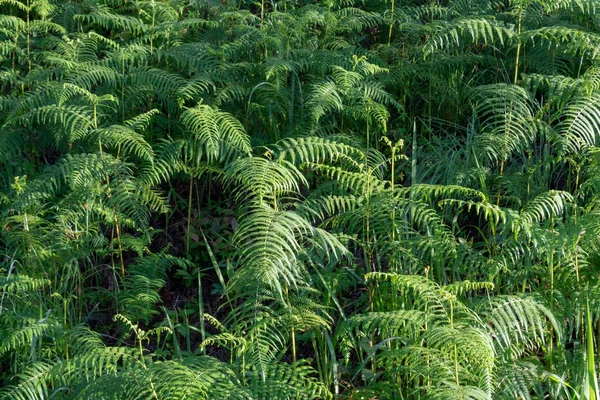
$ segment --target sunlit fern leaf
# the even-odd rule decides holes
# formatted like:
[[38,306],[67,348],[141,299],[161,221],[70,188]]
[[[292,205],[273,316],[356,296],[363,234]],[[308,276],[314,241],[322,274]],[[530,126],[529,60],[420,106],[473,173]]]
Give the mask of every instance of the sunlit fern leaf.
[[96,129],[89,132],[86,136],[92,142],[112,150],[120,150],[121,154],[135,156],[147,163],[153,164],[154,155],[152,147],[145,139],[142,134],[138,133],[134,129],[121,125],[113,125],[107,127]]
[[354,104],[349,104],[344,107],[344,112],[353,117],[357,121],[363,121],[373,127],[379,127],[383,132],[387,132],[387,123],[390,117],[389,109],[385,105],[373,102],[369,99],[363,103],[362,101]]
[[600,130],[600,96],[593,94],[589,97],[585,95],[577,97],[568,103],[561,113],[556,116],[558,124],[556,128],[561,138],[560,146],[562,153],[567,154],[577,152],[583,147],[594,146],[597,140],[598,131]]
[[314,237],[319,240],[311,242],[329,252],[331,258],[339,257],[344,251],[343,246],[334,237],[322,230],[316,230],[303,218],[293,212],[285,211],[278,211],[268,208],[256,208],[242,219],[239,226],[234,235],[234,242],[238,244],[238,264],[240,268],[232,280],[233,288],[240,287],[246,287],[251,288],[257,283],[273,290],[282,295],[284,287],[301,285],[306,278],[306,272],[299,259],[299,255],[304,251],[304,237]]
[[[114,210],[114,214],[113,221],[119,221],[132,227],[136,226],[144,229],[148,224],[150,210],[147,206],[148,204],[149,196],[155,193],[151,191],[145,192],[140,191],[138,184],[131,176],[127,176],[115,175],[110,183],[110,196],[107,200],[107,205]],[[156,200],[154,196],[151,197]]]
[[289,339],[290,313],[285,309],[272,302],[277,294],[267,289],[253,288],[254,293],[239,293],[240,297],[248,297],[248,299],[233,310],[224,322],[231,326],[231,333],[225,332],[208,339],[205,344],[216,344],[220,346],[229,347],[232,355],[249,361],[251,365],[263,378],[270,366],[277,358],[278,354],[286,348]]
[[493,290],[495,285],[491,282],[473,282],[466,280],[463,281],[455,282],[451,284],[445,285],[444,288],[457,296],[461,296],[467,292],[470,292],[484,289],[487,290]]
[[311,234],[312,228],[304,219],[291,212],[278,211],[268,208],[254,210],[240,220],[240,224],[235,233],[234,240],[238,245],[238,262],[240,268],[233,280],[233,287],[240,286],[244,287],[258,282],[283,294],[283,286],[295,286],[305,278],[305,271],[299,265],[298,254],[302,251],[301,236]]
[[[463,322],[458,317],[456,322],[452,322],[434,323],[428,330],[423,333],[423,337],[428,347],[435,348],[450,356],[454,355],[454,361],[459,363],[463,366],[468,366],[469,372],[478,377],[490,376],[494,368],[496,353],[493,341],[489,334],[479,327],[470,326]],[[470,384],[479,383],[471,380]],[[469,321],[473,324],[475,321]]]
[[339,66],[333,66],[331,74],[334,79],[336,84],[342,87],[342,88],[354,86],[365,78],[360,73],[353,71],[349,71]]
[[157,3],[150,1],[139,1],[137,4],[137,10],[140,16],[145,18],[146,22],[152,24],[159,24],[165,22],[175,21],[179,18],[178,10],[173,7],[169,4]]
[[531,297],[523,296],[495,296],[486,300],[482,300],[476,310],[483,320],[488,322],[488,328],[494,340],[501,349],[510,351],[511,347],[521,344],[534,348],[546,341],[546,331],[552,328],[559,341],[561,336],[560,325],[550,310],[544,305]]
[[299,194],[301,187],[307,186],[308,184],[303,174],[291,163],[285,160],[275,161],[260,157],[246,157],[237,159],[226,167],[225,172],[228,180],[238,185],[238,196],[245,198],[249,196],[260,204],[267,202],[277,202],[280,197]]
[[554,217],[561,217],[565,211],[566,207],[573,201],[573,196],[568,192],[552,190],[541,194],[532,199],[524,206],[516,220],[510,221],[513,230],[516,236],[522,229],[527,235],[530,231],[529,227],[533,226]]
[[38,340],[41,341],[43,337],[56,337],[62,333],[62,327],[58,322],[51,318],[45,317],[40,319],[36,318],[19,316],[18,320],[12,321],[12,325],[8,331],[6,326],[2,327],[5,332],[0,345],[0,355],[4,355],[10,352],[23,351],[24,348],[31,351],[32,360],[35,360],[36,349],[34,345]]
[[322,164],[307,163],[307,166],[324,175],[333,180],[335,180],[342,186],[357,192],[362,193],[378,192],[384,190],[388,182],[383,182],[367,173],[349,171],[344,168]]
[[423,398],[429,400],[489,400],[490,397],[488,392],[478,387],[457,385],[454,383],[446,382],[441,388],[435,388],[428,392]]
[[[403,294],[414,294],[418,302],[414,307],[416,309],[428,310],[431,314],[430,318],[441,319],[446,319],[449,315],[449,302],[456,300],[454,295],[426,277],[415,275],[404,275],[393,273],[386,273],[374,272],[364,275],[367,282],[371,281],[378,282],[391,282],[393,290]],[[462,303],[456,301],[456,308],[454,312],[468,312]]]
[[46,362],[42,361],[34,362],[24,368],[23,372],[13,377],[15,383],[7,386],[0,390],[0,398],[7,399],[28,399],[44,397],[44,393],[58,392],[68,387],[76,394],[81,386],[97,377],[115,372],[118,367],[127,368],[129,367],[132,350],[127,348],[107,348],[95,334],[81,326],[77,326],[61,335],[52,336],[56,341],[54,349],[63,349],[68,342],[70,361],[58,358]]
[[85,132],[93,126],[93,116],[91,110],[86,106],[64,105],[63,106],[52,104],[50,105],[42,106],[35,109],[18,118],[15,122],[31,126],[35,124],[42,125],[58,125],[57,129],[53,129],[54,135],[54,139],[57,143],[66,144],[74,142]]
[[[106,84],[115,84],[122,80],[118,72],[109,66],[84,64],[86,65],[78,65],[76,69],[77,71],[73,78],[70,79],[72,83],[79,86],[90,90],[97,85]],[[59,63],[57,59],[55,62]],[[54,62],[50,60],[48,61]]]
[[[298,139],[297,145],[304,154],[310,156],[304,162],[311,161],[310,155],[313,151],[313,146],[315,151],[325,156],[331,151],[331,160],[337,160],[341,162],[345,160],[351,165],[358,167],[364,159],[367,153],[365,148],[363,139],[350,134],[340,133],[333,130],[326,137],[305,135],[291,139],[291,143],[285,139],[280,142],[284,143],[291,144]],[[286,158],[292,155],[286,147],[282,149]],[[386,158],[376,149],[369,149],[374,153],[379,153],[384,160]],[[314,162],[326,162],[326,157],[322,160],[318,157]],[[277,145],[275,145],[274,154],[279,154]],[[309,133],[303,131],[301,133]]]
[[[600,43],[600,39],[597,34],[573,27],[557,26],[550,26],[524,32],[522,34],[526,40],[531,41],[535,45],[549,49],[559,47],[561,51],[574,55],[585,53],[591,54],[593,58],[597,56],[598,47]],[[569,43],[569,46],[559,46],[565,43]]]
[[513,30],[506,27],[501,23],[490,19],[479,18],[477,19],[461,19],[452,23],[450,29],[435,36],[432,40],[432,46],[438,49],[444,49],[450,46],[463,47],[468,43],[479,44],[490,44],[495,43],[501,45],[514,39],[516,35]]
[[338,11],[340,33],[345,31],[358,32],[366,28],[371,28],[382,23],[382,18],[380,14],[366,11],[359,8],[349,7],[345,7]]
[[318,381],[314,376],[315,372],[306,362],[301,361],[294,364],[279,363],[271,364],[263,374],[255,370],[250,372],[249,380],[247,388],[252,398],[278,398],[311,399],[328,399],[332,398],[331,394],[322,382]]
[[[127,165],[107,154],[75,154],[65,156],[54,165],[49,168],[42,178],[28,183],[27,188],[16,200],[15,205],[24,210],[34,206],[50,196],[70,196],[76,193],[80,202],[85,203],[85,201],[96,202],[101,198],[104,205],[112,210],[106,214],[109,223],[113,223],[117,217],[127,224],[140,227],[147,226],[150,209],[165,210],[164,198],[148,186],[140,187],[141,181],[137,179]],[[104,185],[103,194],[99,194],[99,187]]]
[[19,373],[12,378],[19,382],[11,385],[4,388],[0,389],[0,398],[4,399],[19,400],[44,399],[49,397],[49,391],[48,382],[49,374],[52,368],[52,364],[40,361],[33,363],[26,367]]
[[119,399],[124,397],[132,399],[165,399],[174,397],[181,398],[191,397],[201,399],[226,398],[240,399],[246,397],[232,370],[226,365],[211,357],[189,357],[181,360],[163,361],[155,360],[147,366],[139,362],[136,366],[121,369],[114,373],[101,376],[82,386],[78,391],[76,399]]
[[343,103],[342,96],[335,82],[327,81],[312,88],[312,89],[307,100],[307,107],[310,111],[314,122],[316,123],[324,116],[332,111],[336,111],[338,112],[343,110]]
[[152,110],[142,113],[133,117],[126,121],[125,121],[123,125],[137,132],[144,132],[149,126],[154,116],[161,113],[158,109],[152,109]]
[[153,149],[154,153],[153,165],[142,165],[139,171],[140,180],[146,185],[150,186],[157,185],[162,182],[167,181],[170,176],[175,172],[183,168],[182,163],[181,156],[184,145],[184,141],[174,141],[168,140],[155,141]]
[[498,370],[497,374],[501,379],[499,383],[495,398],[508,400],[517,398],[525,400],[538,398],[538,396],[544,396],[546,389],[540,379],[543,366],[535,359],[524,359],[526,360],[508,361],[501,361],[498,366]]
[[39,179],[29,185],[22,197],[26,200],[29,196],[32,199],[55,195],[62,189],[66,187],[75,188],[84,188],[88,186],[90,182],[100,180],[105,177],[108,171],[114,173],[128,175],[129,169],[123,164],[117,161],[112,157],[107,155],[101,156],[94,154],[75,154],[66,156],[48,169],[45,179]]
[[135,383],[132,394],[139,390],[143,393],[143,397],[150,399],[157,394],[160,399],[175,398],[185,398],[210,399],[220,397],[225,397],[235,399],[242,399],[246,397],[240,387],[232,370],[224,364],[210,357],[191,357],[178,361],[156,361],[151,364],[148,369],[141,371],[139,375],[140,381]]
[[326,196],[317,196],[306,199],[298,205],[295,211],[299,214],[310,220],[322,221],[339,213],[349,213],[353,210],[363,205],[364,198],[351,195],[347,196],[341,196],[330,195]]
[[[484,370],[478,375],[477,366],[478,360],[482,360],[483,355],[474,354],[474,364],[461,358],[457,358],[458,353],[454,353],[454,345],[450,350],[450,352],[432,347],[425,347],[417,345],[410,345],[394,349],[386,349],[379,356],[388,374],[400,374],[406,380],[415,381],[417,390],[423,394],[424,398],[434,398],[438,399],[455,398],[460,399],[472,397],[460,397],[466,392],[473,392],[482,397],[475,397],[489,400],[492,390],[493,376],[491,370]],[[459,397],[452,397],[457,393]]]
[[476,116],[480,119],[483,133],[478,139],[478,145],[490,160],[499,162],[507,160],[514,152],[523,150],[529,147],[538,135],[538,131],[534,116],[537,105],[530,95],[522,88],[516,85],[496,84],[475,87],[472,91],[472,101],[474,105]]
[[380,338],[398,337],[404,341],[415,332],[420,332],[429,319],[425,312],[418,310],[396,310],[387,312],[372,312],[364,314],[356,314],[342,322],[338,327],[336,334],[336,338],[341,348],[342,354],[347,354],[350,347],[354,347],[354,343],[351,339],[352,336],[360,338],[374,336]]
[[397,111],[402,112],[403,107],[390,93],[386,91],[384,86],[379,81],[372,81],[362,81],[355,84],[356,88],[364,93],[365,98],[369,99],[368,106],[370,102],[372,105],[379,104],[386,107],[386,111],[390,112],[395,109]]
[[[205,386],[208,394],[207,398],[214,398],[220,396],[225,396],[229,398],[246,398],[246,396],[231,368],[231,367],[215,359],[208,357],[191,357],[183,359],[182,366],[192,373],[185,371],[192,380],[192,384],[190,392],[193,394],[194,386],[199,387]],[[181,380],[178,376],[174,376],[170,386],[165,385],[164,393],[170,396],[172,390],[181,390]],[[166,368],[170,367],[167,364]]]
[[143,33],[146,27],[139,18],[112,13],[107,7],[100,7],[96,10],[86,14],[79,14],[74,16],[74,19],[88,24],[97,26],[104,29],[116,29],[124,31],[128,30],[136,34]]
[[474,198],[484,202],[486,198],[485,194],[478,190],[472,188],[455,185],[443,185],[421,184],[414,184],[410,186],[401,188],[396,188],[394,191],[395,194],[401,195],[424,201],[432,205],[434,205],[441,201],[448,199],[458,199],[465,200],[465,198]]
[[[394,374],[401,374],[406,376],[406,380],[413,380],[418,383],[421,379],[430,380],[435,379],[439,385],[443,385],[447,382],[451,382],[456,380],[456,370],[449,355],[435,348],[428,348],[417,345],[409,345],[396,349],[386,349],[380,354],[381,362],[389,373]],[[459,366],[459,373],[466,372],[462,366]]]
[[203,94],[215,92],[216,91],[216,87],[214,82],[211,78],[200,75],[188,80],[185,84],[179,86],[176,93],[177,97],[185,101],[196,101],[200,100],[200,96]]
[[544,93],[550,103],[558,110],[563,109],[574,96],[585,94],[590,95],[600,87],[600,83],[597,76],[598,72],[596,69],[590,69],[580,78],[573,78],[568,76],[558,75],[526,74],[523,78],[523,86],[527,87],[532,93],[540,92]]
[[[20,18],[16,16],[8,15],[2,15],[0,18],[0,27],[8,30],[12,30],[16,32],[20,30],[25,30],[26,22]],[[15,4],[23,4],[21,3],[15,2]],[[5,3],[5,1],[2,2]]]
[[238,264],[238,269],[232,280],[231,290],[246,293],[253,292],[256,287],[264,287],[273,290],[281,296],[285,287],[294,287],[301,286],[307,277],[305,268],[298,257],[304,252],[305,240],[312,237],[311,244],[325,250],[331,258],[338,258],[346,251],[339,241],[327,232],[313,228],[306,220],[293,212],[287,211],[279,211],[266,207],[256,207],[240,220],[240,224],[234,233],[234,242],[238,249],[236,253]]
[[184,111],[181,116],[181,120],[184,126],[191,134],[186,147],[187,159],[195,164],[199,164],[200,159],[204,158],[210,162],[218,161],[222,162],[228,160],[237,155],[248,155],[250,152],[250,146],[249,139],[241,123],[230,114],[203,104],[198,104],[196,107],[190,108]]
[[21,292],[32,292],[41,289],[50,285],[50,281],[46,279],[33,278],[22,274],[14,274],[0,278],[0,291],[2,294],[2,300],[7,296],[16,296],[18,297]]
[[[370,233],[381,238],[391,238],[393,228],[398,239],[404,234],[413,237],[422,233],[422,246],[417,246],[418,242],[414,241],[408,248],[411,252],[426,252],[425,247],[440,245],[442,241],[454,242],[454,237],[438,213],[426,203],[393,196],[391,191],[387,190],[370,198],[369,207],[365,207],[366,201],[364,197],[360,198],[360,203],[355,200],[342,198],[338,199],[334,198],[324,205],[329,207],[334,206],[349,207],[345,211],[341,208],[330,210],[331,216],[325,220],[323,226],[336,229],[343,229],[348,233],[361,233],[364,238],[367,234],[365,220],[368,216]],[[382,249],[386,247],[386,240],[376,246]],[[390,220],[390,217],[395,213],[397,220]],[[402,244],[406,245],[412,239],[408,239]],[[439,247],[440,252],[444,247]]]
[[320,329],[329,329],[332,321],[329,310],[322,305],[316,298],[319,292],[306,287],[298,291],[291,293],[289,304],[281,310],[281,318],[284,324],[291,326],[296,330],[302,332]]
[[353,158],[363,158],[363,152],[359,149],[347,144],[338,141],[316,137],[307,137],[305,138],[286,138],[276,144],[273,149],[276,156],[288,159],[293,163],[300,165],[307,163],[316,163],[335,162],[342,156]]
[[481,202],[469,201],[454,199],[448,199],[440,201],[440,205],[454,205],[466,208],[467,212],[474,212],[493,224],[497,225],[501,223],[506,223],[508,217],[506,211],[494,204],[486,201]]
[[[493,340],[479,317],[452,294],[445,286],[440,286],[424,277],[386,273],[370,273],[366,275],[367,282],[371,280],[379,283],[377,290],[381,291],[383,282],[391,283],[390,291],[397,291],[400,304],[411,308],[404,310],[392,311],[385,313],[371,313],[364,316],[366,324],[359,324],[356,335],[370,335],[371,341],[374,337],[383,344],[395,338],[394,344],[386,345],[377,358],[385,367],[385,371],[391,375],[400,374],[404,379],[429,382],[427,386],[423,385],[418,388],[426,396],[436,396],[440,393],[447,393],[459,386],[484,395],[488,400],[493,390],[496,353]],[[387,317],[392,317],[399,313],[401,322],[404,314],[410,319],[404,324],[395,321],[385,324]],[[480,287],[467,285],[466,290]],[[360,321],[359,316],[348,319]],[[387,328],[397,327],[393,333]],[[388,316],[380,321],[379,315]],[[371,325],[377,321],[385,323]],[[405,299],[412,299],[408,304]]]

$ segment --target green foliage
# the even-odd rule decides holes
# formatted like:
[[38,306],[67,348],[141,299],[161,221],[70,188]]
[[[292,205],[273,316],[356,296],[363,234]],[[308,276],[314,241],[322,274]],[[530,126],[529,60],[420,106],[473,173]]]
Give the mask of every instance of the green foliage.
[[599,33],[595,3],[531,1],[380,2],[376,1],[239,2],[230,0],[201,2],[0,0],[0,399],[324,398],[521,399],[597,398],[597,344],[600,318],[599,249],[600,159],[596,140],[600,129]]

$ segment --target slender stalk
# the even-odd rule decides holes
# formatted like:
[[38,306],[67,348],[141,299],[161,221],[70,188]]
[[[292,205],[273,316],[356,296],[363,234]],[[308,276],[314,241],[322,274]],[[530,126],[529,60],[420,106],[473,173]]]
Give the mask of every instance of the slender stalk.
[[[292,352],[292,359],[293,363],[296,363],[297,359],[296,343],[295,328],[293,322],[291,325],[291,330]],[[293,318],[292,306],[290,300],[289,293],[289,289],[286,283],[285,288],[285,292],[287,304],[289,310]]]
[[31,1],[27,0],[26,9],[26,28],[27,32],[26,41],[26,50],[28,67],[28,71],[31,72],[31,54],[30,56],[31,45],[30,41],[31,41],[30,19],[30,2]]
[[125,274],[123,251],[121,239],[119,223],[116,216],[116,211],[114,207],[113,208],[115,226],[117,237],[117,241],[119,253],[119,257],[121,269],[121,275],[124,276]]
[[[121,239],[120,228],[115,206],[113,206],[113,212],[115,228],[116,233],[117,237],[117,241],[121,271],[121,276],[125,276],[125,270],[123,252],[122,244]],[[96,130],[98,126],[97,115],[97,101],[93,101],[93,126]],[[107,173],[105,177],[108,186],[107,190],[107,194],[110,198],[111,195],[110,186],[110,179]],[[100,157],[103,157],[102,143],[101,139],[99,139],[98,144]]]
[[15,71],[15,68],[17,53],[16,49],[20,46],[18,46],[19,38],[19,25],[17,24],[15,32],[14,43],[15,50],[13,50],[12,61],[11,66],[11,70],[14,74]]
[[367,272],[370,272],[371,265],[370,260],[370,239],[371,241],[370,232],[370,207],[371,175],[371,170],[368,164],[368,159],[370,148],[369,128],[369,124],[367,122],[367,154],[365,162],[367,163],[367,175],[366,198],[366,213],[365,217],[366,231],[366,243],[367,255],[366,259],[367,267]]
[[416,119],[414,119],[413,122],[413,130],[412,145],[411,168],[411,185],[413,185],[414,186],[417,182],[417,136]]
[[[395,244],[396,238],[396,210],[395,187],[395,159],[396,147],[392,146],[391,172],[391,183],[392,207],[392,244],[394,249],[396,248]],[[396,259],[395,254],[392,260],[392,266],[395,270],[396,263]]]
[[395,22],[394,16],[395,8],[395,0],[392,0],[390,13],[391,15],[391,19],[389,28],[388,39],[388,46],[391,45],[391,40],[394,22]]
[[519,3],[519,13],[517,27],[517,41],[518,39],[517,47],[515,63],[515,69],[513,81],[513,84],[517,84],[520,65],[521,42],[521,38],[520,37],[522,28],[523,14],[523,7],[522,3]]
[[[457,346],[455,342],[453,346],[454,348],[454,361],[455,377],[456,385],[460,387],[458,368],[458,357]],[[450,301],[450,328],[453,329],[453,316],[454,312],[453,307],[453,303],[451,299]]]
[[[519,15],[517,27],[517,36],[518,40],[515,64],[515,70],[513,80],[513,84],[516,85],[518,81],[518,76],[520,64],[521,43],[520,36],[522,27],[523,13],[523,5],[519,3]],[[504,154],[506,146],[504,145],[503,155],[500,166],[499,172],[499,176],[502,177],[503,175],[506,155]],[[499,206],[500,202],[501,192],[500,186],[498,186],[496,205]],[[505,138],[507,133],[505,128]]]
[[[153,31],[155,26],[156,6],[154,0],[151,1],[152,11],[152,19],[151,23],[152,29]],[[154,55],[153,54],[153,37],[154,36],[150,35],[150,56]]]
[[186,254],[189,254],[190,245],[191,227],[191,220],[193,189],[193,177],[190,177],[189,189],[188,204],[187,224],[186,231],[186,244],[185,248],[186,250]]
[[597,380],[594,352],[594,341],[591,315],[588,294],[586,294],[586,322],[585,326],[586,330],[586,350],[587,384],[585,390],[585,398],[591,400],[597,400],[599,392],[598,385],[598,378]]
[[[201,339],[203,343],[206,338],[206,334],[204,316],[204,311],[203,294],[201,276],[200,267],[197,270],[198,294],[198,308],[200,323]],[[206,346],[203,346],[202,349],[204,355],[206,355]]]
[[[550,250],[548,256],[549,260],[548,262],[549,266],[550,280],[550,308],[552,309],[554,306],[554,271],[553,254],[554,256],[553,250]],[[552,330],[550,336],[548,352],[549,356],[549,370],[552,371],[553,357],[553,343],[554,335]]]

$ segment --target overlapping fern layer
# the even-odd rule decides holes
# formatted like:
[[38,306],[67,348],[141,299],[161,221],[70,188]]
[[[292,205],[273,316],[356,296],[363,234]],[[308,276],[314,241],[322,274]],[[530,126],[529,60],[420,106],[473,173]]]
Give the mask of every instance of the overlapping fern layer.
[[154,0],[0,0],[0,399],[593,399],[599,399],[596,355],[600,353],[600,87],[600,1],[565,0],[328,0],[324,1]]

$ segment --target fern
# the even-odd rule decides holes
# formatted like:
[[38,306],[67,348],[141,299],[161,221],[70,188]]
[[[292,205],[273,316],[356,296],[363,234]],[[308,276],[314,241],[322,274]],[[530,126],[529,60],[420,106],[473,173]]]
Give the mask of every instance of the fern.
[[248,155],[250,148],[248,139],[241,124],[229,114],[214,109],[206,105],[200,104],[194,108],[189,109],[182,113],[181,119],[183,124],[192,134],[192,140],[189,140],[189,144],[187,149],[188,159],[199,165],[199,160],[204,157],[208,162],[221,161],[225,161],[237,155]]
[[306,278],[306,273],[299,256],[305,251],[304,245],[306,240],[311,240],[312,245],[323,250],[331,259],[339,257],[343,254],[344,248],[338,240],[328,233],[314,228],[304,219],[294,213],[287,211],[277,211],[270,208],[262,207],[255,209],[243,219],[235,233],[234,241],[238,246],[237,258],[239,265],[243,266],[232,280],[232,289],[244,292],[255,286],[268,288],[275,291],[282,297],[285,287],[294,287],[303,285]]

